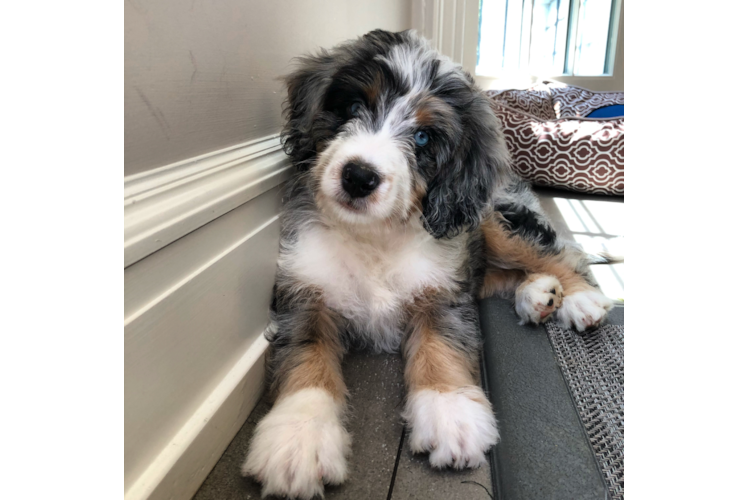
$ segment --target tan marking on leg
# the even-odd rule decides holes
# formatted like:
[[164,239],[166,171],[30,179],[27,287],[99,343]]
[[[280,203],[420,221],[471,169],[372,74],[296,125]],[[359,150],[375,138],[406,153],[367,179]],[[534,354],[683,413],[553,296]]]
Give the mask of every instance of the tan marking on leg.
[[484,221],[481,227],[485,238],[489,269],[491,269],[491,261],[500,262],[502,267],[508,267],[525,270],[531,274],[535,273],[553,275],[559,280],[566,296],[584,290],[596,290],[584,278],[567,264],[562,261],[562,256],[556,255],[543,255],[534,245],[519,237],[513,236],[498,222],[497,215]]
[[277,369],[276,375],[279,379],[277,394],[278,398],[291,394],[305,388],[318,387],[326,390],[339,402],[344,402],[347,392],[343,378],[341,364],[344,351],[339,339],[339,332],[329,310],[325,306],[320,304],[316,313],[314,327],[315,337],[312,343],[299,348],[285,359]]
[[489,269],[485,275],[483,285],[478,298],[485,298],[494,295],[504,296],[510,294],[516,290],[519,285],[526,278],[527,274],[524,270]]
[[434,304],[431,298],[419,298],[414,306],[414,312],[412,320],[412,330],[405,343],[403,352],[406,364],[404,373],[407,389],[411,392],[422,389],[430,389],[442,392],[451,391],[463,386],[478,385],[478,363],[477,352],[472,355],[457,350],[447,342],[443,338],[434,328],[432,320],[434,312],[431,308]]

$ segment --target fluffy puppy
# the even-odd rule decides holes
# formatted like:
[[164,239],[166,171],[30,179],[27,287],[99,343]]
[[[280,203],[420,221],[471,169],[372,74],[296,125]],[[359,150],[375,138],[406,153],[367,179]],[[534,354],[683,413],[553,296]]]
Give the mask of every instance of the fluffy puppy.
[[559,242],[528,188],[512,175],[505,141],[488,101],[471,77],[411,32],[393,33],[378,30],[328,51],[301,58],[299,69],[287,79],[288,95],[283,141],[297,171],[286,192],[282,217],[281,247],[272,307],[273,331],[269,338],[268,381],[277,402],[257,427],[243,471],[263,482],[263,493],[308,499],[323,492],[323,485],[344,482],[351,439],[344,426],[346,393],[340,362],[350,345],[368,345],[379,351],[403,351],[407,392],[404,417],[410,430],[410,450],[427,453],[433,467],[477,467],[486,462],[485,452],[500,438],[491,406],[478,382],[480,338],[476,300],[484,294],[516,294],[517,312],[523,322],[544,322],[555,310],[561,322],[581,330],[601,323],[612,303],[585,279],[585,254]]

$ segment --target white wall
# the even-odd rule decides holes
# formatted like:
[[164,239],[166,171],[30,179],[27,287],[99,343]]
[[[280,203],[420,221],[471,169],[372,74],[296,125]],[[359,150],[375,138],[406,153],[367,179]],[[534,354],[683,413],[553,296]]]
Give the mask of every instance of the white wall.
[[125,8],[125,174],[129,175],[277,132],[281,125],[282,84],[276,78],[287,72],[291,58],[317,47],[327,47],[376,28],[399,30],[410,28],[411,0],[234,0],[223,2],[207,2],[203,0],[126,0]]
[[289,59],[320,46],[326,47],[377,28],[399,31],[410,27],[410,0],[348,1],[344,0],[240,1],[216,2],[165,0],[128,0],[125,5],[125,407],[125,488],[127,500],[150,498],[189,499],[222,453],[261,394],[265,328],[278,248],[280,193],[290,170],[278,142],[284,91],[278,77],[289,70]]

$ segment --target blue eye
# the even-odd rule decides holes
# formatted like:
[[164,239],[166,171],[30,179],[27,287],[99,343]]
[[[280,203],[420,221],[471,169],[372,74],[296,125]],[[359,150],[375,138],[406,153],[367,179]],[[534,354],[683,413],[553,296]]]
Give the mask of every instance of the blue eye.
[[428,143],[429,139],[429,137],[427,133],[423,131],[419,131],[414,135],[414,139],[417,146],[424,146]]
[[350,106],[349,111],[352,117],[357,117],[360,115],[360,111],[363,105],[359,102],[355,102]]

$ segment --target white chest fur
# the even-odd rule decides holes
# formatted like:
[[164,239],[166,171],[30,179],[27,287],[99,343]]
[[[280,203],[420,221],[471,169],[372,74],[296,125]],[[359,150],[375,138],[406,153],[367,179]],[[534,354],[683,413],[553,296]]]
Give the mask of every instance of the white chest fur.
[[282,255],[279,264],[285,271],[301,281],[318,287],[323,290],[326,302],[333,309],[344,315],[355,327],[359,334],[367,335],[376,347],[386,350],[396,349],[399,343],[402,306],[427,287],[451,288],[463,259],[464,242],[453,240],[446,242],[437,241],[421,228],[416,226],[377,235],[354,235],[344,230],[315,227],[308,228],[302,232],[292,250]]

